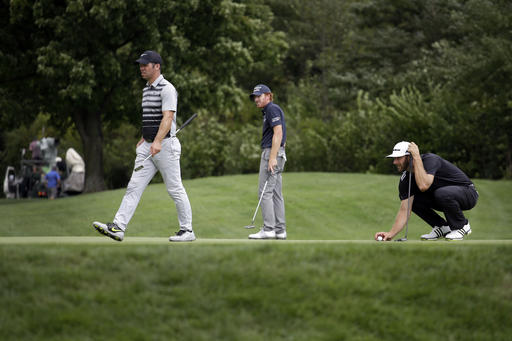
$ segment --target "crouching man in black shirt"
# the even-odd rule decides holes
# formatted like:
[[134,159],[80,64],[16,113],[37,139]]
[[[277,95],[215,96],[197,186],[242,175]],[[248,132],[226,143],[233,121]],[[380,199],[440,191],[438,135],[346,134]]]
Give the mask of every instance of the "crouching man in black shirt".
[[[380,238],[387,241],[391,240],[403,229],[412,210],[416,214],[432,227],[432,231],[421,236],[421,240],[436,240],[443,237],[447,240],[460,240],[472,232],[469,222],[464,216],[463,211],[472,209],[476,204],[478,199],[478,193],[474,185],[467,175],[454,165],[434,153],[420,154],[418,147],[414,142],[401,142],[394,146],[393,153],[386,157],[394,158],[393,163],[402,174],[399,184],[399,194],[401,205],[392,228],[389,232],[378,232],[374,235],[376,240]],[[446,218],[444,220],[435,210],[443,212]],[[408,203],[409,179],[411,180],[409,205]],[[409,177],[411,170],[413,175]]]

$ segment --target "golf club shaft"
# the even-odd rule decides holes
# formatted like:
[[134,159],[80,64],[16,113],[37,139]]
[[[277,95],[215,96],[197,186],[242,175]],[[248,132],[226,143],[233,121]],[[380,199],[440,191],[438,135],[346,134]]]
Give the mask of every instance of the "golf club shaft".
[[400,242],[407,241],[408,229],[408,223],[410,215],[410,196],[411,190],[412,170],[412,157],[411,155],[409,166],[409,174],[408,193],[407,203],[406,220],[406,229],[404,237],[399,239],[396,239],[397,242]]
[[412,164],[413,160],[411,155],[410,157],[409,174],[408,192],[407,211],[405,239],[407,239],[408,231],[408,223],[410,215],[410,200],[411,190],[412,170]]
[[260,205],[262,200],[262,198],[266,189],[266,187],[268,182],[268,178],[265,183],[261,194],[259,200],[254,214],[252,220],[252,224],[254,224],[255,218]]
[[[196,118],[198,114],[196,113],[194,113],[186,122],[182,124],[182,126],[178,129],[177,129],[175,134],[176,134],[185,127],[194,119]],[[144,168],[143,163],[149,159],[152,155],[153,154],[149,154],[141,163],[141,165],[135,168],[135,171],[139,171],[140,169]]]
[[152,156],[150,153],[140,164],[140,165],[134,168],[134,172],[137,172],[144,168],[144,162]]
[[188,120],[183,123],[181,127],[176,130],[176,134],[185,127],[189,124],[190,124],[191,121],[196,118],[198,114],[196,113],[194,113]]
[[268,182],[268,181],[270,177],[271,176],[278,173],[279,172],[273,173],[275,172],[270,172],[272,173],[268,174],[262,190],[262,192],[259,199],[258,204],[256,208],[255,212],[253,216],[252,223],[253,226],[254,222],[257,212],[262,200],[263,195],[266,189]]

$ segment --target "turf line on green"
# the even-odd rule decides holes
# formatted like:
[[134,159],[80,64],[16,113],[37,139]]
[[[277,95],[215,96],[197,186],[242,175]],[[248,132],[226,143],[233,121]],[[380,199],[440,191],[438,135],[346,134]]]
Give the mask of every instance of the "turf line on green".
[[393,242],[389,243],[376,242],[372,240],[307,240],[303,239],[271,240],[230,239],[202,238],[198,238],[194,243],[170,243],[166,237],[128,237],[121,243],[117,242],[105,237],[73,236],[33,236],[21,237],[17,236],[15,237],[0,237],[0,245],[5,244],[124,244],[166,244],[175,245],[204,244],[235,244],[246,243],[299,244],[366,244],[370,243],[381,244],[411,244],[434,245],[444,244],[448,245],[459,244],[489,244],[512,245],[512,240],[475,240],[453,241],[449,242],[445,241],[430,241],[410,240],[404,243],[397,243]]

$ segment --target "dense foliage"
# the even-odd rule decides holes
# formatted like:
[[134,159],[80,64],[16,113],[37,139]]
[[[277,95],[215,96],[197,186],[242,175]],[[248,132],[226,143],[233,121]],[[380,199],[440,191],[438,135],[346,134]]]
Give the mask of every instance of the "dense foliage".
[[142,50],[151,49],[160,51],[164,59],[163,74],[175,84],[180,94],[178,118],[181,122],[194,112],[201,113],[195,123],[182,133],[184,177],[196,177],[257,171],[259,154],[260,112],[249,101],[247,95],[255,84],[265,82],[274,90],[276,102],[285,110],[288,126],[288,170],[313,171],[390,172],[393,167],[383,157],[398,140],[414,140],[423,152],[435,152],[455,163],[472,177],[499,178],[512,177],[512,2],[503,0],[434,0],[430,1],[368,0],[361,1],[301,0],[233,0],[132,2],[116,1],[71,0],[60,2],[45,0],[32,1],[2,0],[0,18],[2,43],[0,73],[0,139],[2,166],[18,163],[20,147],[26,147],[34,135],[41,137],[41,124],[60,136],[63,146],[72,145],[86,157],[88,191],[125,185],[132,167],[134,142],[139,134],[140,90],[143,85],[133,61]]

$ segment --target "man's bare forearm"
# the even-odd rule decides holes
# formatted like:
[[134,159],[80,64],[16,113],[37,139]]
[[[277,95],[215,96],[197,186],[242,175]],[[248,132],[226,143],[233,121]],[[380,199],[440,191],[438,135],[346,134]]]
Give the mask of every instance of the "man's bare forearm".
[[164,111],[163,113],[163,117],[160,124],[159,129],[155,138],[155,140],[159,141],[160,142],[164,139],[169,132],[171,128],[173,120],[174,115],[174,111]]
[[270,158],[276,159],[277,157],[278,152],[280,148],[282,139],[282,131],[279,131],[275,133],[272,139],[272,145],[270,153]]

